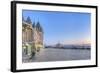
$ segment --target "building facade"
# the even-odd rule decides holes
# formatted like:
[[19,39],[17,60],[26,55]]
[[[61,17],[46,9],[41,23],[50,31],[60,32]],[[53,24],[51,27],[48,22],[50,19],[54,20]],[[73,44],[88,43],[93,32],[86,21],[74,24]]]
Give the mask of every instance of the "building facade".
[[42,50],[43,46],[43,30],[41,26],[39,20],[37,23],[35,22],[32,24],[31,20],[28,16],[27,20],[23,20],[22,23],[22,42],[23,54],[25,55],[29,55],[29,56],[35,53],[40,51],[41,48]]

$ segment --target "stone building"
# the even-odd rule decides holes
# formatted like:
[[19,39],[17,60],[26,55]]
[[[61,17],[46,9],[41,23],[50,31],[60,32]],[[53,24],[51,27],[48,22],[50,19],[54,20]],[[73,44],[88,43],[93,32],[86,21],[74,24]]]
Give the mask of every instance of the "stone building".
[[39,20],[36,24],[36,22],[33,23],[33,25],[29,16],[25,21],[23,18],[22,25],[22,42],[23,54],[25,55],[29,55],[29,56],[33,54],[34,53],[39,52],[42,47],[43,49],[43,30],[41,26]]

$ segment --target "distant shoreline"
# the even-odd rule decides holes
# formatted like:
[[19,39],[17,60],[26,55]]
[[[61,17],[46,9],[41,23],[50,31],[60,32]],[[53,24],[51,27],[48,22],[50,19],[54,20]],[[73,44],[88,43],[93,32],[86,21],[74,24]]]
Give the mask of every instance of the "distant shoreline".
[[78,50],[76,49],[85,50],[90,50],[92,48],[68,48],[58,47],[60,48],[56,47],[45,47],[45,49],[74,49]]

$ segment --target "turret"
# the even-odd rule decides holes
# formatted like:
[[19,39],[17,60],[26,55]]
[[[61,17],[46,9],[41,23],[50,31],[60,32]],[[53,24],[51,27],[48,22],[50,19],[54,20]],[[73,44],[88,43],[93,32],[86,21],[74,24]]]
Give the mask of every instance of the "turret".
[[43,30],[38,20],[36,27],[37,30],[41,32],[43,32]]
[[27,23],[32,24],[30,17],[28,16],[26,20]]
[[35,28],[35,22],[33,22],[32,27]]

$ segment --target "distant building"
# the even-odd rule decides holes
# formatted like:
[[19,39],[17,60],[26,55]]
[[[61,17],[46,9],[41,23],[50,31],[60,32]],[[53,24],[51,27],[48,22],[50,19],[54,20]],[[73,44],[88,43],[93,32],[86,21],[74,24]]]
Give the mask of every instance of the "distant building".
[[38,52],[42,47],[43,49],[43,28],[41,26],[39,20],[37,23],[35,22],[32,24],[31,20],[28,16],[27,20],[24,20],[23,18],[22,25],[22,43],[23,47],[22,45],[24,54],[29,55],[31,55],[34,51],[34,54],[37,50]]
[[60,43],[57,43],[56,46],[58,48],[62,48],[64,46]]

